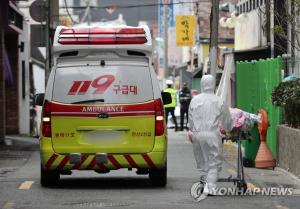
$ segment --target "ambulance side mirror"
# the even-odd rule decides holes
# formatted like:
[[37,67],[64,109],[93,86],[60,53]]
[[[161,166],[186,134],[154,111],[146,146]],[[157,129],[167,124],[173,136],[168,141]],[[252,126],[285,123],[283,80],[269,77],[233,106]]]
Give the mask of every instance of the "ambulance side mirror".
[[36,94],[34,98],[34,104],[38,106],[42,106],[43,104],[45,94],[43,93],[38,93],[40,94]]
[[161,94],[162,96],[163,104],[166,105],[172,103],[172,98],[170,93],[166,92],[162,92]]

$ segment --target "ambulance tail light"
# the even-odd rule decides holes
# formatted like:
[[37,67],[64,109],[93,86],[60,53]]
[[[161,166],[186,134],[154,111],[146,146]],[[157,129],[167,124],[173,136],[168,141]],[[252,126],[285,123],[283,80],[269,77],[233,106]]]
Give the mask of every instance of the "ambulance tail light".
[[161,99],[157,99],[156,101],[155,99],[155,136],[160,136],[164,134],[165,127],[164,122],[164,112],[163,105]]
[[43,107],[42,114],[42,135],[45,137],[50,137],[52,136],[51,131],[51,103],[49,101],[45,100]]
[[147,40],[145,30],[142,28],[101,28],[98,27],[94,28],[74,28],[62,29],[60,32],[58,42],[63,45],[106,45],[121,44],[119,45],[126,44],[142,44],[147,43]]

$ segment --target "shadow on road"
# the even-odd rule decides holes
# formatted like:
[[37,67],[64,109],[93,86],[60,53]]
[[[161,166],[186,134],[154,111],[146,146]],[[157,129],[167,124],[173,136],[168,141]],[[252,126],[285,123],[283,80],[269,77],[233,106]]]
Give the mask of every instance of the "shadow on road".
[[149,178],[145,176],[146,177],[103,177],[81,178],[73,178],[61,179],[57,185],[51,187],[51,188],[60,189],[116,189],[120,190],[125,189],[123,190],[130,189],[154,189],[159,188],[152,185],[151,184]]
[[0,147],[0,151],[6,150],[13,151],[39,151],[39,146],[38,142],[39,142],[37,138],[36,141],[25,141],[17,140],[5,139],[4,144],[3,143]]

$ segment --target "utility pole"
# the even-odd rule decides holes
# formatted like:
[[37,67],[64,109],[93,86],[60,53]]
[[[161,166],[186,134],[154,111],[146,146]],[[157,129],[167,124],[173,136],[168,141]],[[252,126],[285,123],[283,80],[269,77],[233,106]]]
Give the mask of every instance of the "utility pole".
[[196,46],[198,50],[197,51],[197,58],[198,56],[197,63],[199,69],[201,62],[201,61],[200,54],[201,56],[200,50],[201,49],[197,47],[200,47],[200,33],[201,31],[200,24],[201,18],[200,20],[199,2],[196,2],[196,19],[197,17],[196,22]]
[[53,60],[52,59],[52,43],[54,32],[58,24],[59,20],[59,1],[57,0],[47,0],[46,3],[46,19],[45,32],[46,38],[45,36],[46,44],[46,54],[45,73],[45,85],[47,84],[48,78],[50,74],[51,69]]
[[[271,10],[271,2],[270,1],[266,1],[265,6],[266,22],[266,32],[267,44],[270,44],[271,46],[271,56],[273,59],[274,55],[274,40],[273,35],[271,29],[271,14],[273,17],[273,12],[269,11]],[[272,8],[273,10],[274,8],[274,7]]]
[[168,8],[169,0],[164,0],[164,78],[167,78],[168,74]]
[[84,22],[87,18],[87,23],[90,27],[91,21],[91,15],[90,6],[91,0],[86,0],[86,9],[84,14],[83,17],[82,17],[80,22]]
[[87,17],[88,21],[88,26],[92,25],[91,24],[91,17],[90,4],[90,0],[88,2],[88,8],[87,6],[88,14],[88,19]]
[[211,20],[210,31],[211,31],[210,38],[210,74],[216,78],[217,59],[218,43],[218,26],[219,8],[219,0],[212,0]]
[[[194,42],[194,46],[191,46],[190,49],[190,56],[191,54],[190,59],[190,71],[193,72],[194,70],[194,56],[195,58],[194,54],[195,54],[194,50],[195,44],[197,42]],[[195,31],[197,30],[198,13],[198,3],[197,1],[195,5],[196,7],[197,8],[193,7],[193,11],[197,19],[196,22],[196,29]],[[193,33],[193,40],[194,38],[196,41],[197,38],[196,39],[197,35],[196,37],[197,32],[194,32]]]
[[50,0],[47,0],[46,3],[45,13],[46,17],[45,34],[45,46],[46,50],[45,67],[45,87],[47,84],[48,79],[50,72],[50,58],[51,54],[50,47],[50,27],[51,9]]

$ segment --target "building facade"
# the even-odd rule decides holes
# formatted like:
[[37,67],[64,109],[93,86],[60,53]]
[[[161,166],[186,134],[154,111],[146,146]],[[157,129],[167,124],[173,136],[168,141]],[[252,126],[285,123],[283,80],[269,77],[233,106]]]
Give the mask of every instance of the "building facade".
[[[210,32],[210,22],[211,8],[212,4],[211,1],[201,0],[199,2],[199,40],[202,46],[202,62],[206,61],[205,60],[209,55]],[[219,24],[218,30],[219,46],[222,48],[234,48],[234,29],[232,28],[227,27],[223,27]],[[229,18],[232,12],[229,8],[237,3],[237,0],[220,0],[220,4],[219,19],[223,17],[225,17]],[[227,4],[228,9],[229,10],[223,9],[221,7],[226,4]]]
[[295,47],[295,36],[297,36],[295,26],[297,27],[297,22],[298,18],[295,18],[295,21],[289,21],[293,6],[290,0],[286,1],[278,0],[239,0],[236,5],[236,10],[239,15],[236,22],[235,29],[235,48],[236,60],[253,60],[263,58],[267,58],[287,55],[296,58],[297,50]]
[[0,10],[1,15],[0,20],[0,96],[0,139],[2,142],[6,134],[29,134],[29,60],[26,54],[28,55],[29,46],[29,42],[27,34],[28,32],[28,28],[24,20],[22,12],[19,10],[15,1],[7,1],[1,1]]

